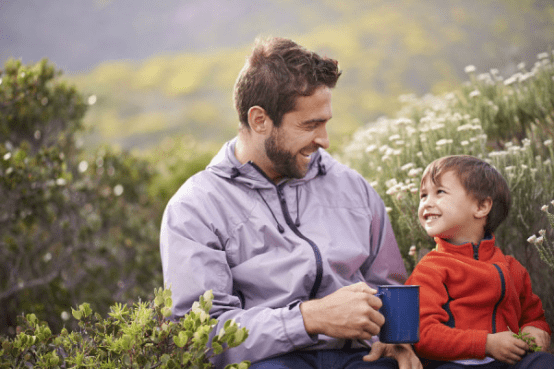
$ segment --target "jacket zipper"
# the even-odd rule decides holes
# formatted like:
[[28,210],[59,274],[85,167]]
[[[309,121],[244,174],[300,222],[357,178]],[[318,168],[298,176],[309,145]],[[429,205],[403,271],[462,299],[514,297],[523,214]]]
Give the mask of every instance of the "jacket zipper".
[[[504,275],[501,269],[497,264],[492,264],[497,270],[500,278],[501,286],[501,294],[499,299],[496,303],[493,310],[492,317],[492,333],[496,333],[496,314],[499,306],[505,296],[506,290],[506,284]],[[476,245],[472,244],[473,248],[474,258],[475,260],[479,260],[479,256],[478,252],[480,244]]]
[[274,186],[275,186],[284,217],[287,224],[296,235],[307,242],[312,249],[315,256],[316,268],[316,277],[309,296],[309,299],[314,299],[321,284],[323,273],[323,265],[321,253],[319,249],[315,243],[300,232],[290,216],[286,202],[283,193],[283,188],[286,183],[282,183],[281,185],[277,185],[270,179],[267,176],[256,164],[251,161],[248,162],[265,178]]
[[302,234],[296,226],[291,217],[283,194],[283,186],[286,184],[284,183],[280,186],[276,186],[278,195],[283,213],[287,224],[296,235],[307,242],[311,247],[315,256],[316,264],[316,277],[312,288],[308,299],[314,299],[321,284],[323,273],[323,265],[321,253],[319,249],[315,243],[311,240]]
[[497,264],[493,264],[498,271],[500,277],[501,285],[501,294],[500,298],[495,305],[495,306],[493,310],[492,321],[492,333],[496,333],[496,316],[497,310],[501,302],[504,298],[505,297],[506,287],[505,278],[503,273],[501,269]]

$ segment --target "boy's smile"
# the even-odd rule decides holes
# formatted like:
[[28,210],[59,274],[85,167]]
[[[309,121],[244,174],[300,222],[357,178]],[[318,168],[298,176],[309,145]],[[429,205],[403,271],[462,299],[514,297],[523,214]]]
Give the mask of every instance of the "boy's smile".
[[461,244],[469,242],[478,243],[484,236],[484,226],[487,218],[481,216],[479,203],[474,197],[469,195],[453,171],[446,171],[440,178],[436,185],[428,176],[423,182],[420,191],[420,202],[418,212],[418,216],[421,224],[428,234],[433,237],[437,236],[448,241],[453,244]]

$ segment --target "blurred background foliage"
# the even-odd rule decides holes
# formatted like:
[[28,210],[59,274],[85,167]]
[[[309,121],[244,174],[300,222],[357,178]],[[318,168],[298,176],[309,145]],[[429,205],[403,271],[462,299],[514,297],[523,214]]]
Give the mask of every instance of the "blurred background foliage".
[[[86,95],[95,95],[96,101],[83,121],[96,132],[86,140],[93,146],[99,142],[111,142],[123,148],[141,149],[158,145],[166,135],[186,134],[202,141],[223,142],[234,136],[238,122],[232,101],[232,90],[235,79],[251,49],[252,42],[257,35],[290,37],[308,48],[337,59],[343,72],[334,94],[334,123],[329,127],[333,151],[345,143],[356,129],[382,115],[392,115],[400,108],[399,95],[409,93],[422,94],[429,93],[440,94],[451,90],[466,78],[462,68],[471,63],[483,70],[498,68],[503,75],[513,75],[519,62],[532,63],[537,53],[554,45],[554,4],[550,1],[515,1],[409,0],[405,1],[375,0],[368,2],[349,0],[339,1],[266,1],[264,6],[243,16],[229,31],[230,35],[237,32],[234,28],[244,29],[237,46],[218,45],[210,33],[203,35],[205,49],[158,54],[140,61],[122,60],[104,61],[87,73],[72,74],[67,77]],[[265,23],[281,31],[277,34],[269,28],[259,28]]]
[[[15,333],[15,315],[33,311],[56,331],[63,326],[70,308],[87,301],[103,315],[114,301],[128,302],[148,295],[162,284],[158,245],[160,217],[169,198],[188,177],[205,167],[221,144],[235,135],[238,122],[232,103],[232,87],[257,34],[289,37],[307,47],[339,60],[343,73],[333,95],[334,118],[329,127],[332,144],[330,151],[365,175],[386,201],[408,270],[417,262],[408,253],[413,244],[422,251],[429,242],[416,223],[413,193],[419,169],[439,155],[462,152],[488,157],[500,166],[515,186],[518,213],[499,230],[504,251],[515,254],[530,270],[553,325],[554,307],[551,272],[541,264],[534,247],[524,240],[546,224],[537,207],[554,194],[550,151],[544,141],[552,137],[552,75],[542,70],[542,77],[530,76],[538,52],[548,51],[554,43],[554,4],[550,1],[374,0],[370,2],[351,1],[269,1],[251,3],[253,10],[246,12],[233,28],[217,30],[220,38],[209,32],[198,36],[202,47],[159,53],[145,58],[104,60],[83,71],[63,74],[47,61],[25,64],[14,60],[6,63],[0,75],[0,196],[4,199],[0,219],[0,333]],[[463,72],[469,64],[489,75]],[[116,8],[126,1],[96,1]],[[211,20],[190,17],[191,27]],[[411,131],[426,130],[425,141],[419,134],[408,140]],[[207,2],[207,6],[225,8],[229,3]],[[394,195],[386,192],[402,183]],[[147,25],[141,23],[148,44]],[[491,152],[510,153],[495,157]]]

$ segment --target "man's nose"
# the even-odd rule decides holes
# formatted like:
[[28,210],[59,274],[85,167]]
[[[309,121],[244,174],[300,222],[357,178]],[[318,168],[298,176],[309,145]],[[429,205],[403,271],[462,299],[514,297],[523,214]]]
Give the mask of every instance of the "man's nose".
[[322,126],[318,128],[317,135],[314,141],[318,146],[323,148],[324,149],[328,149],[330,144],[327,131],[325,125],[320,125]]

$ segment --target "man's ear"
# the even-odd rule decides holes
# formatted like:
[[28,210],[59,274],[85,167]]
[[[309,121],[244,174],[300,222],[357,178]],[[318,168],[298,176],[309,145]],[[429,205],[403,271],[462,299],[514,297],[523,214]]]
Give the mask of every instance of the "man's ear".
[[493,202],[491,198],[489,196],[478,204],[478,207],[474,215],[477,218],[482,218],[487,217],[491,210]]
[[248,121],[250,128],[254,131],[259,134],[265,134],[269,128],[271,129],[270,120],[265,109],[259,106],[252,106],[248,111]]

